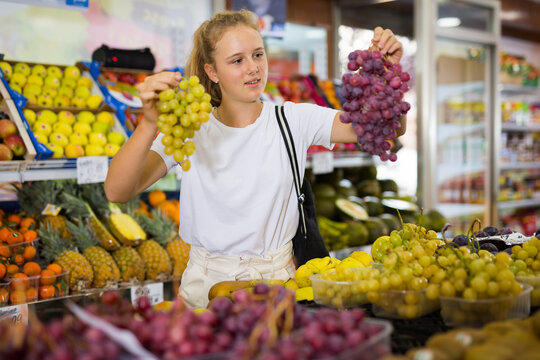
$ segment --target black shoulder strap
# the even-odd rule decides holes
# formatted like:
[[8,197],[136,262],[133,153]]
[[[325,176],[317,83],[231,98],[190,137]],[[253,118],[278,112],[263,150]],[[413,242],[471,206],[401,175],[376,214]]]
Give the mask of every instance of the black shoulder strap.
[[303,204],[305,196],[301,191],[301,185],[299,169],[293,138],[286,118],[283,106],[279,106],[275,105],[275,110],[277,121],[285,143],[293,174],[294,182],[299,206],[302,235],[307,238],[307,233],[305,216]]

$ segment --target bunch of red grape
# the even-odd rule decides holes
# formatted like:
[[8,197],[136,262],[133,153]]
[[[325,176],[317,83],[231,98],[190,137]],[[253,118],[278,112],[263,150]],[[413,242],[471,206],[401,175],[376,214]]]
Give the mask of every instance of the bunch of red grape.
[[340,116],[340,120],[344,123],[351,123],[356,134],[358,142],[361,146],[362,151],[379,156],[382,161],[397,161],[397,155],[388,151],[393,147],[391,142],[396,136],[396,131],[401,127],[400,118],[410,110],[410,104],[403,100],[404,93],[408,91],[407,81],[411,80],[408,72],[403,72],[400,63],[393,64],[383,58],[381,51],[357,50],[349,54],[348,69],[354,73],[345,73],[342,78],[343,84],[339,94],[346,100],[343,106],[344,111]]

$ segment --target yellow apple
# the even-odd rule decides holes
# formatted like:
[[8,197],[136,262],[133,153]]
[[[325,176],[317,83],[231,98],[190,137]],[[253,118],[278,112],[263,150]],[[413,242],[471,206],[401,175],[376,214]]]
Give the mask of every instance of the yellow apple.
[[76,97],[80,97],[86,99],[91,95],[90,92],[89,88],[88,88],[84,86],[78,86],[75,90],[75,95]]
[[61,133],[67,136],[71,135],[73,132],[72,126],[67,123],[62,122],[58,121],[53,126],[53,131],[59,133]]
[[58,95],[62,95],[66,96],[71,99],[73,97],[74,93],[73,89],[69,87],[65,86],[60,86],[58,90]]
[[104,154],[104,150],[103,146],[96,144],[88,144],[90,145],[86,145],[85,150],[86,156],[100,156]]
[[83,146],[88,144],[88,139],[86,135],[82,133],[78,132],[73,132],[69,137],[70,143],[77,144]]
[[52,125],[54,123],[57,121],[57,117],[56,113],[50,110],[46,109],[44,110],[38,111],[36,115],[38,121],[42,121]]
[[105,135],[106,135],[109,130],[109,125],[106,123],[100,121],[96,121],[92,123],[92,131],[95,132],[101,133]]
[[33,83],[27,83],[23,88],[23,94],[26,98],[29,95],[33,95],[38,96],[40,95],[42,91],[42,87],[40,85]]
[[47,87],[48,86],[55,88],[59,88],[60,86],[60,82],[59,78],[50,76],[47,76],[44,81],[44,83]]
[[21,94],[22,94],[22,90],[21,86],[20,86],[16,83],[10,82],[9,85],[12,90],[17,92]]
[[43,133],[35,132],[34,130],[34,136],[37,142],[47,145],[48,143],[48,136]]
[[103,101],[103,98],[99,95],[91,95],[86,99],[87,103],[87,106],[92,109],[96,109],[100,106]]
[[77,86],[77,80],[73,78],[67,77],[66,77],[62,79],[61,83],[62,87],[68,87],[72,89],[75,89]]
[[64,95],[59,95],[53,99],[53,105],[56,107],[69,107],[70,103],[70,98]]
[[29,109],[24,109],[23,112],[25,118],[31,127],[35,122],[36,120],[36,114],[33,110]]
[[70,111],[67,111],[63,110],[65,111],[60,111],[58,114],[58,121],[70,125],[70,126],[75,123],[76,118],[75,117]]
[[52,107],[53,105],[53,98],[47,95],[40,95],[37,99],[37,105],[44,107]]
[[39,86],[39,87],[43,86],[43,78],[38,75],[30,75],[27,79],[27,84],[34,84]]
[[49,77],[53,77],[58,79],[62,78],[62,71],[59,67],[55,66],[49,66],[47,69],[47,76]]
[[105,155],[109,157],[113,157],[118,151],[120,148],[120,146],[116,144],[107,144],[104,149],[104,151]]
[[67,66],[64,71],[64,77],[70,77],[76,79],[78,79],[80,76],[80,69],[75,66]]
[[26,77],[30,75],[31,71],[30,67],[25,63],[16,63],[13,68],[13,72],[16,73],[20,73]]
[[52,143],[46,145],[53,153],[52,158],[62,158],[64,155],[64,149],[62,146]]
[[88,88],[89,89],[93,88],[92,87],[92,80],[89,78],[84,77],[80,77],[77,81],[77,87],[83,86]]
[[41,95],[47,95],[53,98],[57,96],[58,95],[58,91],[56,88],[49,86],[45,86],[42,88],[42,92]]
[[2,71],[6,80],[9,81],[13,73],[13,70],[10,64],[6,62],[2,61],[1,63],[0,61],[0,68]]
[[82,146],[78,144],[73,143],[69,143],[64,149],[64,152],[67,158],[75,158],[84,156],[84,150]]
[[28,103],[32,105],[38,105],[37,98],[38,100],[38,96],[33,94],[24,94],[23,92],[23,94],[27,99]]
[[33,128],[33,132],[36,133],[44,135],[46,137],[48,137],[50,134],[52,130],[51,127],[51,125],[45,122],[41,121],[36,121]]
[[76,132],[81,133],[85,135],[86,135],[93,131],[92,130],[91,126],[87,123],[81,122],[76,122],[73,126],[73,131]]
[[93,123],[96,119],[96,117],[92,112],[88,111],[81,111],[77,116],[77,121],[80,122],[89,124]]
[[106,111],[102,111],[97,114],[96,119],[98,121],[106,123],[110,126],[108,127],[111,128],[114,126],[114,121],[115,121],[113,116],[110,112]]
[[64,147],[69,143],[69,139],[68,138],[65,134],[58,132],[54,132],[49,135],[49,144],[55,144],[59,146]]
[[19,72],[15,72],[11,77],[10,84],[14,84],[19,86],[22,89],[26,83],[27,79],[27,77],[23,74]]
[[38,65],[34,65],[31,70],[31,74],[34,75],[41,76],[39,77],[44,78],[47,76],[47,72],[45,67],[43,65],[39,64]]
[[115,131],[112,131],[107,134],[107,139],[109,143],[118,145],[119,146],[123,145],[123,144],[125,140],[124,136],[120,133]]
[[107,139],[105,135],[101,133],[97,132],[93,132],[89,134],[89,143],[92,144],[103,146],[105,146],[107,143]]
[[72,98],[72,105],[77,108],[82,108],[86,107],[86,99],[85,99],[81,97],[76,96]]

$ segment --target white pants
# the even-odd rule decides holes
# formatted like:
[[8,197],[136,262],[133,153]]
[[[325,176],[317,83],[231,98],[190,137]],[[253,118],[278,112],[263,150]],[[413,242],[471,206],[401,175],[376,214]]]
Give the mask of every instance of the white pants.
[[189,261],[181,279],[180,294],[187,306],[194,308],[205,308],[208,304],[208,293],[213,284],[223,281],[250,280],[254,279],[283,280],[294,278],[295,268],[292,253],[292,241],[284,246],[261,256],[213,255],[202,247],[191,245]]

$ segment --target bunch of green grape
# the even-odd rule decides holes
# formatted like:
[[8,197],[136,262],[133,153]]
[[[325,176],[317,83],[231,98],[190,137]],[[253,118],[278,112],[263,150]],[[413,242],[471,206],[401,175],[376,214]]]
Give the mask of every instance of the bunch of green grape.
[[164,90],[159,95],[158,110],[160,114],[157,123],[159,131],[164,134],[162,139],[162,143],[165,147],[164,152],[168,155],[172,155],[177,162],[181,163],[182,170],[187,171],[191,168],[191,162],[186,158],[194,153],[196,147],[193,141],[190,140],[201,127],[201,125],[209,120],[209,114],[212,110],[212,106],[210,102],[211,98],[209,94],[205,92],[203,85],[199,83],[199,77],[190,75],[189,79],[185,79],[181,80],[177,88]]
[[513,246],[511,250],[511,259],[510,270],[517,276],[530,276],[534,275],[536,276],[540,275],[540,240],[533,236],[529,241],[522,244]]

